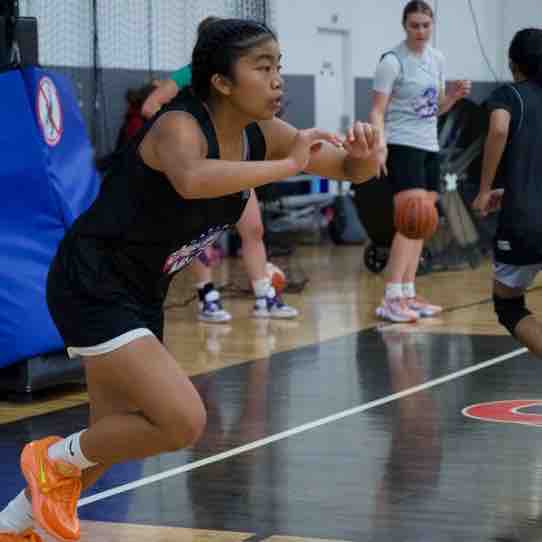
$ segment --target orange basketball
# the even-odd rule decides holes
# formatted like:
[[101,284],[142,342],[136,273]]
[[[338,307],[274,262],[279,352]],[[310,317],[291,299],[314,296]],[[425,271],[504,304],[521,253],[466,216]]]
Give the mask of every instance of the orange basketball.
[[269,262],[266,265],[266,270],[267,274],[271,281],[272,285],[279,294],[283,292],[286,286],[286,277],[283,271],[279,267]]
[[419,195],[397,199],[395,203],[394,220],[396,230],[409,239],[414,239],[418,240],[423,239],[427,240],[436,232],[439,219],[437,209],[434,202],[426,196]]

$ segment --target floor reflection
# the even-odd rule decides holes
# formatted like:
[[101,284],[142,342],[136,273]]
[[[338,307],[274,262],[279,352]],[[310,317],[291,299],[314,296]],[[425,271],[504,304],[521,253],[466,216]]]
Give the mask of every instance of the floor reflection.
[[[442,449],[439,410],[431,392],[427,390],[403,397],[394,403],[395,413],[391,427],[391,444],[384,475],[380,482],[376,496],[374,511],[374,540],[390,540],[413,541],[430,540],[425,529],[430,529],[435,525],[431,522],[420,521],[425,509],[435,495],[439,480],[442,458]],[[417,333],[414,327],[387,326],[379,330],[385,345],[392,394],[423,384],[427,379],[426,371],[421,361],[420,351],[424,346],[425,336]]]

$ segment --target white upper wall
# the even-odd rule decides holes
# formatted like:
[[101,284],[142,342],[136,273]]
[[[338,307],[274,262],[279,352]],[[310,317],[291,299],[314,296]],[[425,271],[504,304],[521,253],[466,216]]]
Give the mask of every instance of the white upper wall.
[[[358,77],[372,77],[377,62],[381,54],[401,41],[405,35],[400,22],[406,0],[302,0],[274,0],[274,26],[278,31],[284,55],[284,73],[289,74],[316,74],[319,67],[318,43],[316,32],[318,27],[333,27],[349,30],[352,36],[353,76]],[[445,53],[447,64],[447,77],[452,78],[467,78],[477,81],[492,81],[494,77],[480,49],[468,0],[431,0],[430,4],[434,7],[437,18],[435,34],[435,45]],[[502,72],[504,19],[508,29],[511,12],[515,14],[514,20],[542,21],[542,0],[472,0],[472,6],[480,28],[480,37],[490,64],[495,71]]]
[[[319,68],[319,62],[317,32],[317,28],[335,28],[341,30],[348,30],[351,34],[353,69],[353,76],[367,76],[373,72],[380,53],[385,51],[401,39],[402,33],[401,26],[393,18],[402,8],[401,4],[398,9],[392,4],[401,3],[396,0],[377,1],[373,0],[338,0],[334,2],[327,0],[274,0],[274,17],[273,24],[278,32],[284,56],[284,73],[305,74],[315,74]],[[388,28],[382,33],[382,27],[385,23]]]
[[502,0],[504,5],[503,14],[503,37],[502,50],[500,67],[501,71],[501,77],[510,79],[510,72],[508,66],[508,51],[509,45],[515,33],[524,28],[536,26],[537,27],[542,27],[542,0]]
[[[472,0],[472,13],[468,0],[437,0],[436,7],[437,12],[436,45],[446,56],[447,79],[470,79],[476,81],[495,81],[495,74],[499,74],[501,62],[500,55],[502,51],[502,21],[504,0]],[[480,42],[477,36],[475,20],[478,24]],[[483,56],[482,48],[485,53],[487,60]]]

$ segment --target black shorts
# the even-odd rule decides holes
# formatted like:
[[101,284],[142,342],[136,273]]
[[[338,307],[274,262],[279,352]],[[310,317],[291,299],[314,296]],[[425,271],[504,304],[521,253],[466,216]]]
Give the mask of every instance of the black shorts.
[[394,194],[407,190],[414,189],[423,189],[431,191],[439,192],[440,178],[440,168],[439,153],[415,148],[409,146],[390,144],[388,148],[387,168],[388,172],[387,180],[391,185]]
[[[120,337],[128,335],[136,330],[140,336],[152,333],[162,342],[164,320],[162,303],[145,304],[135,299],[126,289],[121,287],[117,278],[104,276],[101,272],[98,282],[93,275],[92,271],[78,261],[77,257],[61,249],[51,264],[47,279],[47,302],[50,314],[69,352],[79,348],[88,349],[116,340]],[[140,333],[144,329],[148,333]]]

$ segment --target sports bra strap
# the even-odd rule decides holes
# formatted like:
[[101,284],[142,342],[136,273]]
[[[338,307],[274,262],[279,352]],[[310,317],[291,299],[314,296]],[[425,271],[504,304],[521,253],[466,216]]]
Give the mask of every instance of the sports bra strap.
[[200,100],[192,92],[190,87],[184,87],[171,102],[162,109],[159,115],[163,114],[169,111],[185,111],[189,113],[196,119],[202,130],[206,138],[208,145],[208,159],[219,159],[219,147],[214,128],[209,113]]

